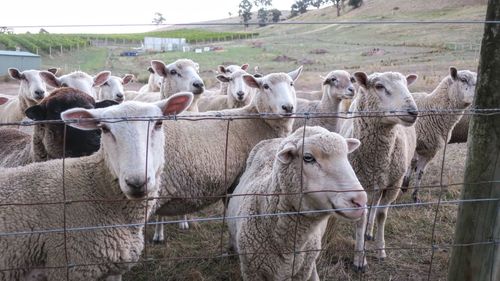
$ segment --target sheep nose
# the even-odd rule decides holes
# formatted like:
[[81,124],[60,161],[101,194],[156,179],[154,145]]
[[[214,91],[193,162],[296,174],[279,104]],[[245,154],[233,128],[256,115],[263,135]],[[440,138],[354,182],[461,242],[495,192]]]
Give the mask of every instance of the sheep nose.
[[192,85],[196,88],[200,89],[204,87],[204,86],[203,82],[199,81],[196,81],[195,83],[194,81]]
[[352,86],[350,86],[347,88],[348,92],[353,93],[354,93],[354,87]]
[[35,93],[36,98],[39,99],[43,98],[45,93],[45,91],[43,90],[36,90]]
[[366,192],[362,191],[358,192],[357,192],[355,196],[351,199],[351,203],[355,206],[353,207],[360,208],[366,206],[367,202],[367,197]]
[[127,178],[125,179],[125,183],[135,192],[142,191],[146,186],[150,179],[150,177],[147,178],[147,180],[143,180],[145,179],[141,177],[135,177],[131,178]]
[[239,91],[238,90],[237,95],[241,100],[243,98],[244,94],[244,92],[243,91]]
[[293,107],[294,109],[293,105],[282,105],[282,109],[286,111],[288,113],[293,113]]
[[117,93],[116,96],[118,98],[123,98],[123,94],[121,93]]
[[416,116],[415,117],[418,115],[418,111],[415,109],[410,109],[412,110],[408,110],[408,114],[412,116]]

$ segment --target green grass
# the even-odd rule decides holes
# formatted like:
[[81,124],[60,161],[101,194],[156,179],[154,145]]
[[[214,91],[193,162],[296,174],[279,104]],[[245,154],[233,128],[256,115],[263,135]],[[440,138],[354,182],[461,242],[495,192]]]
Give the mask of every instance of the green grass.
[[147,36],[154,37],[186,38],[187,42],[210,41],[223,41],[244,38],[248,36],[256,36],[256,33],[234,32],[219,32],[200,29],[177,29],[179,30],[158,31],[130,34],[0,34],[0,43],[6,50],[14,50],[18,46],[33,53],[38,52],[49,53],[50,47],[54,48],[58,48],[62,47],[67,50],[74,48],[88,46],[93,39],[121,40],[134,41],[136,42],[141,41]]

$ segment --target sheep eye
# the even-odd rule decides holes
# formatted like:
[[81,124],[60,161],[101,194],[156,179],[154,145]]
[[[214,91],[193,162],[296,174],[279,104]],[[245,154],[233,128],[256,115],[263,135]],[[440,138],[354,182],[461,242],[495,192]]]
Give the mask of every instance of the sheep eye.
[[64,87],[68,87],[68,84],[66,83],[62,83],[61,86]]
[[294,82],[290,82],[290,86],[294,86]]
[[154,129],[157,130],[161,129],[162,127],[163,122],[160,120],[156,122],[154,126]]
[[376,84],[375,87],[377,90],[383,90],[386,88],[381,84]]
[[263,88],[267,90],[267,89],[271,89],[270,88],[268,84],[264,84],[263,87]]
[[305,153],[303,157],[304,162],[308,163],[312,163],[316,162],[316,161],[313,155],[309,153]]
[[170,74],[173,75],[177,75],[178,74],[176,70],[175,71],[174,69],[170,71]]
[[464,83],[468,83],[467,79],[463,78],[461,78],[460,81]]
[[101,131],[104,133],[110,133],[110,131],[109,127],[103,124],[101,124],[97,126],[101,129]]

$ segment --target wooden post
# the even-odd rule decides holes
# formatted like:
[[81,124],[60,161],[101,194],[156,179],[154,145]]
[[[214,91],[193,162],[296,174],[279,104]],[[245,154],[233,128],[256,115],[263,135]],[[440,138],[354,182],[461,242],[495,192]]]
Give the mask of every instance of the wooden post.
[[[461,195],[461,200],[478,199],[497,199],[492,201],[474,202],[464,202],[459,207],[454,242],[455,246],[452,250],[448,277],[448,281],[500,280],[500,248],[499,244],[500,234],[500,174],[500,114],[491,114],[489,115],[476,115],[472,118],[468,138],[469,142],[464,181],[465,183]],[[500,107],[500,53],[500,24],[486,23],[484,30],[483,41],[482,41],[474,108],[483,109],[491,109]],[[489,0],[486,16],[486,21],[500,21],[500,0]]]

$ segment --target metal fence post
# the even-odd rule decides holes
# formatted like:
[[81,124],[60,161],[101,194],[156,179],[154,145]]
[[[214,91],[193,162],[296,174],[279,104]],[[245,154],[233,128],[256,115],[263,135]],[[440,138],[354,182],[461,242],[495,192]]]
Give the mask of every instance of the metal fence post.
[[[461,196],[461,200],[486,198],[499,199],[486,202],[476,202],[462,203],[459,207],[454,242],[448,276],[448,281],[493,280],[500,280],[500,251],[499,247],[500,233],[500,156],[500,114],[480,114],[473,116],[469,133],[468,153],[464,181],[464,185]],[[500,24],[488,22],[485,26],[481,50],[476,93],[474,104],[477,109],[490,109],[497,108],[500,104],[500,80],[498,76],[500,69]],[[486,16],[487,21],[500,21],[500,1],[490,0],[488,6]]]

